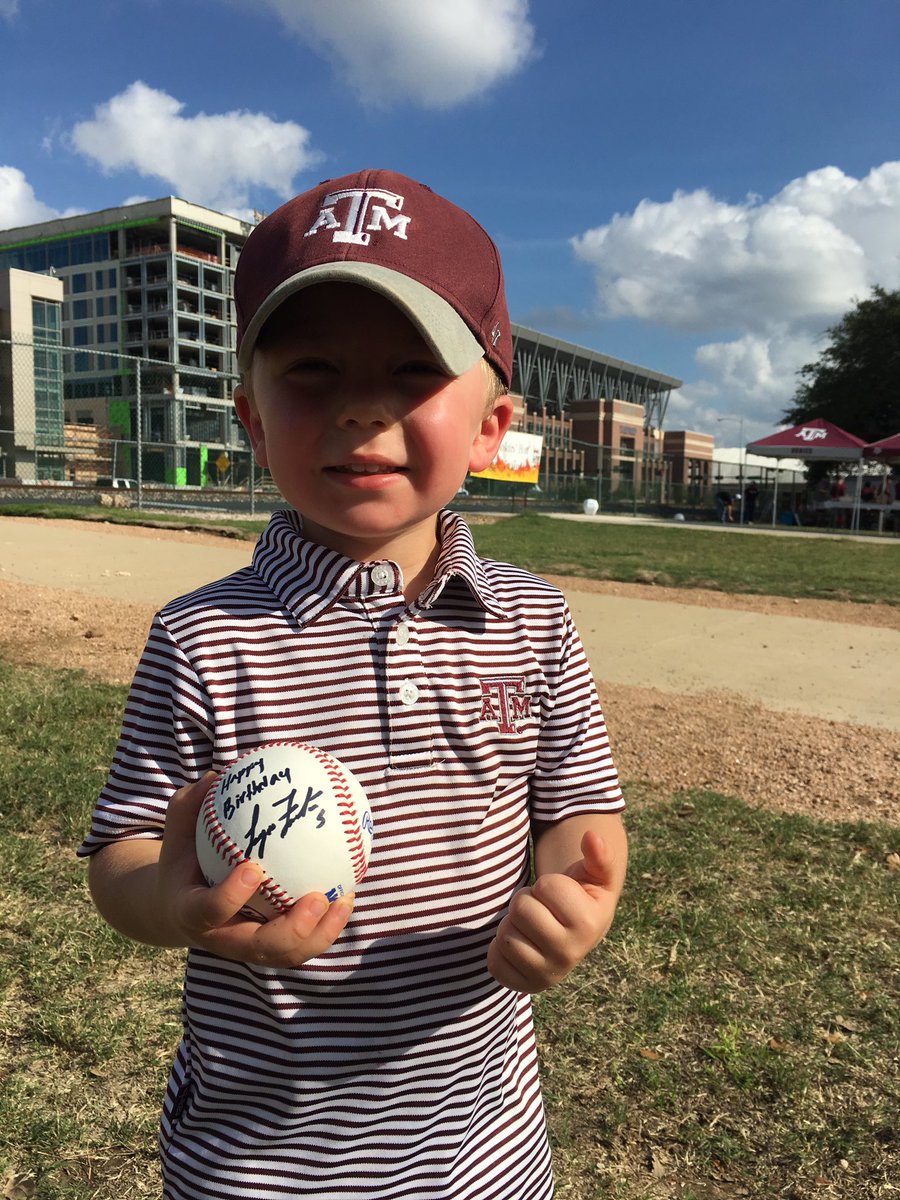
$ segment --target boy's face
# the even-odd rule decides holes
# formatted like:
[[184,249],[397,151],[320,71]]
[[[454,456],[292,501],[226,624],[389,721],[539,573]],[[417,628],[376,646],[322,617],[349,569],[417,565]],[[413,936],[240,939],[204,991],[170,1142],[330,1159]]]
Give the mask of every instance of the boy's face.
[[481,361],[459,378],[445,375],[415,327],[387,300],[363,286],[327,283],[310,288],[287,300],[270,318],[257,345],[248,377],[235,391],[236,408],[250,438],[258,463],[269,469],[284,498],[304,515],[304,532],[314,540],[358,560],[392,556],[392,548],[402,544],[405,560],[427,559],[435,547],[435,515],[455,494],[469,470],[483,470],[493,459],[512,416],[512,402],[504,396],[487,412],[488,376]]

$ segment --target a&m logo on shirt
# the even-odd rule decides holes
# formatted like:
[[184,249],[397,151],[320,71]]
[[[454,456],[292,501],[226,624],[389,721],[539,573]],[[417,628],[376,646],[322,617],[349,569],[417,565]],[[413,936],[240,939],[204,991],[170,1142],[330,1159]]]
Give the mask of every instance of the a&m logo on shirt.
[[496,723],[499,732],[515,734],[520,732],[518,721],[528,721],[531,715],[531,696],[525,691],[525,677],[492,677],[481,680],[481,703],[480,720]]

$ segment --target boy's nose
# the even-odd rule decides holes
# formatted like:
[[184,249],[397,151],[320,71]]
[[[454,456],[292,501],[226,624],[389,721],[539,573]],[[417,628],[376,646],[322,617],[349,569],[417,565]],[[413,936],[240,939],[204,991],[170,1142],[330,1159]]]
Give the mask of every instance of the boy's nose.
[[346,426],[385,427],[394,421],[394,406],[390,397],[380,393],[354,393],[343,399],[340,405],[338,416],[339,424]]

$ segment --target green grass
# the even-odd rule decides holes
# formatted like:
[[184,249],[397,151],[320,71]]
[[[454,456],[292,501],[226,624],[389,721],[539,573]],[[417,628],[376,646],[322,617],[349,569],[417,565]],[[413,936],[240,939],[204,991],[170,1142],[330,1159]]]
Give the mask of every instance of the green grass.
[[[649,526],[575,522],[528,513],[472,527],[477,547],[486,556],[515,562],[538,573],[713,589],[731,593],[756,593],[798,598],[851,600],[865,603],[900,604],[900,545],[894,540],[859,540],[837,536],[825,538],[754,533],[725,532],[672,525]],[[147,514],[131,509],[119,510],[77,506],[11,504],[0,506],[0,515],[86,519],[128,524],[153,523],[183,528],[216,530],[235,537],[254,539],[266,524],[267,518],[187,517],[183,514]]]
[[650,526],[575,522],[526,513],[492,525],[476,525],[473,530],[480,554],[517,563],[542,575],[553,574],[628,581],[656,582],[676,587],[707,587],[731,593],[755,593],[801,598],[836,599],[897,605],[900,601],[900,548],[895,542],[743,533],[674,526]]
[[[561,987],[538,998],[537,1014],[547,1105],[561,1195],[584,1200],[723,1200],[727,1197],[869,1200],[888,1196],[898,1177],[898,930],[896,883],[885,856],[897,849],[897,831],[871,824],[827,824],[750,808],[739,800],[705,792],[664,798],[633,788],[629,794],[632,853],[629,881],[613,931],[598,951]],[[94,915],[74,853],[113,748],[125,692],[71,673],[0,666],[0,820],[7,883],[0,901],[0,987],[3,995],[0,1061],[0,1184],[7,1195],[52,1200],[117,1200],[159,1193],[155,1140],[161,1094],[178,1033],[181,954],[128,944]]]

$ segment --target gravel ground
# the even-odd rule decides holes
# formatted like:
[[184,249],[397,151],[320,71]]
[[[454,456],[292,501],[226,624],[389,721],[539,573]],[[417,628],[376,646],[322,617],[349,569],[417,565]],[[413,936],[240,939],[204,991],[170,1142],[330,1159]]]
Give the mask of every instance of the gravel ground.
[[[734,690],[681,694],[668,687],[630,686],[605,680],[595,667],[621,777],[670,793],[677,789],[706,788],[737,795],[752,804],[829,819],[876,819],[900,825],[900,738],[898,730],[817,718],[798,712],[782,712],[744,698],[736,672]],[[0,581],[0,658],[18,664],[82,669],[101,679],[122,683],[129,681],[158,600],[111,597],[92,588],[62,587],[11,578],[5,566]],[[569,592],[577,592],[580,604],[591,594],[622,596],[686,605],[735,609],[866,627],[900,630],[900,609],[836,602],[803,603],[801,617],[795,601],[571,579],[556,579]],[[218,540],[207,535],[121,530],[121,537],[163,539],[173,557],[182,546],[215,546]],[[78,533],[78,522],[52,522],[54,526],[75,526],[57,533],[73,539]],[[98,588],[117,573],[97,570]],[[49,563],[48,580],[58,582]]]

